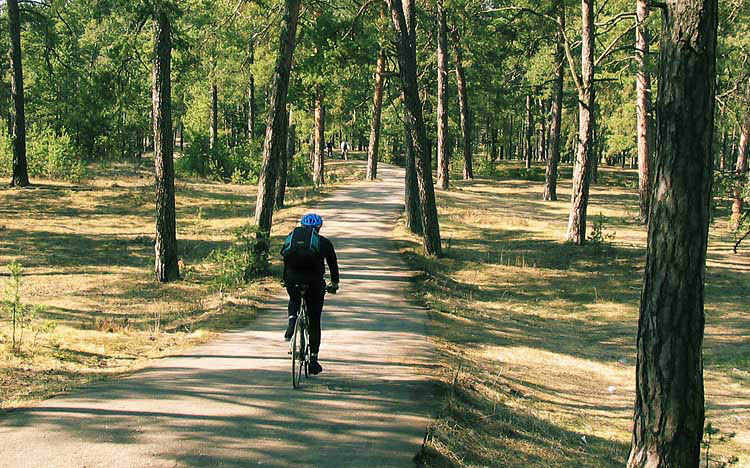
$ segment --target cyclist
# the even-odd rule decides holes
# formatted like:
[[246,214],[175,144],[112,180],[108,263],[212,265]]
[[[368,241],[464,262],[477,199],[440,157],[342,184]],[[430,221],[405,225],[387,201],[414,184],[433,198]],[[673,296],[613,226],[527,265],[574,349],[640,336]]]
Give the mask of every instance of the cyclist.
[[[288,311],[288,326],[284,337],[288,342],[292,337],[301,302],[301,294],[295,286],[301,284],[308,284],[309,288],[306,299],[309,324],[311,355],[310,372],[315,375],[322,371],[322,367],[318,361],[318,355],[321,338],[321,316],[326,288],[324,279],[325,271],[325,263],[327,263],[332,283],[327,290],[334,292],[338,289],[339,277],[339,270],[334,246],[328,239],[318,234],[324,220],[316,213],[310,213],[301,218],[299,227],[295,228],[288,237],[282,249],[284,256],[284,281],[289,296]],[[317,244],[317,248],[311,248],[307,255],[299,254],[295,256],[290,255],[291,245],[298,243],[293,240],[302,237],[308,236],[304,243],[310,248]]]

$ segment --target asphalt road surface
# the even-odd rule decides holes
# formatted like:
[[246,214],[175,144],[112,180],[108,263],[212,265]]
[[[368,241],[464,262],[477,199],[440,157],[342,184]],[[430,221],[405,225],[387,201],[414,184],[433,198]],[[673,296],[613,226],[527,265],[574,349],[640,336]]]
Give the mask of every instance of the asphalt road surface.
[[430,392],[431,349],[425,334],[425,311],[406,301],[410,272],[401,261],[389,235],[403,207],[403,170],[388,166],[379,167],[379,182],[353,184],[335,192],[314,209],[326,219],[321,233],[331,239],[336,247],[342,272],[340,293],[326,297],[320,358],[324,373],[304,380],[299,391],[292,388],[287,343],[282,340],[286,321],[286,294],[274,299],[250,329],[227,333],[217,341],[156,362],[152,366],[127,377],[99,384],[0,417],[0,466],[5,467],[300,467],[411,467],[427,429]]

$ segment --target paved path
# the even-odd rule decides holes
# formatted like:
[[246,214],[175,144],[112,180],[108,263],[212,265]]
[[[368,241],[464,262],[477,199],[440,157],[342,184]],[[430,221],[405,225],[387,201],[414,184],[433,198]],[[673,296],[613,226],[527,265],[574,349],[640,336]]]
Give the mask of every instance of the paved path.
[[403,206],[403,171],[387,166],[380,168],[381,182],[344,187],[316,207],[326,220],[322,233],[335,241],[342,271],[340,294],[328,296],[323,318],[322,374],[304,381],[302,390],[291,389],[290,364],[282,337],[286,322],[285,297],[276,298],[251,329],[226,334],[221,340],[163,360],[131,376],[47,401],[38,406],[11,413],[0,420],[0,467],[112,467],[257,466],[280,467],[411,467],[428,423],[426,409],[429,392],[425,370],[430,368],[430,349],[424,333],[425,312],[405,302],[409,273],[387,237]]

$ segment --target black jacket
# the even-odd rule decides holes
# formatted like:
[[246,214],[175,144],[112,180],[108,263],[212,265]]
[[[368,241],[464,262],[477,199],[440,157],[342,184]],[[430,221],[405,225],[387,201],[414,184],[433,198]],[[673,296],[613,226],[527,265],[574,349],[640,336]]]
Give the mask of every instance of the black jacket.
[[295,281],[311,281],[318,280],[323,281],[325,274],[325,263],[327,263],[331,278],[332,283],[339,283],[339,269],[336,255],[334,247],[330,240],[318,233],[320,244],[320,255],[315,263],[310,270],[299,271],[294,269],[284,261],[284,281],[289,282],[291,278]]

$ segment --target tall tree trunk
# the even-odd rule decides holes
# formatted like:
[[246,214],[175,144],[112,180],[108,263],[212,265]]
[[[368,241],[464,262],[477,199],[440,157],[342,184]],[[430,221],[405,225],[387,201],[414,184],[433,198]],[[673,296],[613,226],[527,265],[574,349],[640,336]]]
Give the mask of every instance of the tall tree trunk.
[[533,127],[532,104],[532,98],[530,94],[527,94],[526,101],[526,111],[525,134],[525,144],[524,155],[526,163],[526,168],[529,169],[531,168],[532,153],[532,141]]
[[446,13],[443,4],[443,0],[438,0],[437,6],[438,10],[437,62],[438,68],[437,84],[438,88],[437,93],[437,184],[441,189],[446,190],[449,188],[449,169],[450,163],[448,159],[448,153],[446,149],[446,140],[448,125],[448,118],[446,108],[446,88],[448,75],[447,54],[447,34]]
[[514,128],[515,130],[514,123],[514,117],[515,116],[511,115],[509,121],[509,125],[508,123],[506,138],[507,138],[508,154],[508,160],[513,160],[515,155],[516,148],[514,148],[513,140]]
[[373,113],[369,140],[368,153],[368,161],[366,179],[372,181],[377,178],[377,169],[379,153],[379,147],[381,123],[383,88],[385,61],[385,49],[381,48],[378,53],[376,66],[375,83],[373,102]]
[[250,46],[250,51],[249,62],[250,68],[248,88],[248,113],[247,132],[249,140],[254,140],[257,116],[257,109],[255,93],[255,85],[254,74],[252,70],[254,63],[254,45],[251,41]]
[[24,187],[29,185],[28,171],[26,151],[25,106],[20,29],[19,9],[17,0],[7,0],[7,7],[11,47],[10,51],[11,73],[11,93],[14,112],[11,135],[13,147],[13,156],[11,186]]
[[259,179],[256,206],[255,220],[258,230],[257,240],[253,249],[254,265],[246,273],[246,278],[265,269],[269,247],[268,240],[270,233],[272,222],[278,162],[286,150],[287,106],[287,98],[300,6],[300,0],[286,0],[280,32],[279,50],[275,65],[265,138],[263,150],[263,162]]
[[177,254],[175,196],[172,136],[171,95],[171,23],[163,6],[157,6],[154,13],[154,56],[152,90],[156,195],[155,275],[158,281],[167,282],[179,279],[179,270]]
[[280,158],[279,173],[279,177],[276,189],[276,208],[280,209],[284,207],[289,164],[292,160],[294,154],[295,144],[295,126],[293,123],[293,114],[290,109],[289,114],[286,132],[287,136],[287,144],[286,151]]
[[313,180],[316,187],[321,187],[324,183],[324,163],[325,141],[325,115],[324,98],[322,88],[319,84],[316,88],[315,128],[315,138],[314,175]]
[[490,159],[492,163],[493,168],[499,156],[498,151],[498,129],[495,124],[496,123],[491,123],[489,128],[490,146]]
[[403,7],[401,0],[388,0],[397,37],[397,44],[399,65],[405,100],[405,117],[414,142],[417,179],[419,191],[420,213],[422,218],[424,247],[428,255],[442,257],[442,251],[439,227],[430,160],[430,146],[427,136],[422,111],[416,73],[416,42],[415,25],[416,21],[414,0],[406,0],[406,8]]
[[714,121],[718,0],[668,0],[663,14],[657,109],[658,137],[654,187],[651,203],[644,286],[642,291],[637,342],[636,391],[632,445],[627,468],[698,468],[704,420],[704,401],[702,355],[702,344],[704,329],[704,281],[713,162],[712,145]]
[[211,149],[215,148],[217,142],[218,130],[218,89],[217,85],[214,81],[211,86],[211,97],[210,120],[210,132],[209,145]]
[[[558,167],[560,159],[560,148],[564,82],[564,37],[559,30],[557,36],[557,43],[555,55],[555,79],[553,87],[553,96],[551,114],[552,117],[550,135],[551,143],[551,153],[547,163],[545,179],[545,189],[543,197],[544,200],[555,201],[557,200],[556,184],[558,175]],[[561,28],[565,29],[565,21],[564,2],[561,0],[555,0],[554,7],[558,22]]]
[[745,104],[745,117],[742,125],[735,169],[737,180],[734,192],[734,199],[732,207],[731,224],[735,229],[739,226],[743,213],[743,204],[742,191],[747,181],[748,162],[747,160],[750,133],[750,79],[748,79]]
[[646,0],[636,0],[636,35],[635,54],[637,66],[636,84],[637,92],[637,137],[640,211],[639,216],[641,223],[647,224],[648,220],[651,183],[650,179],[651,165],[651,132],[652,126],[650,121],[652,117],[651,86],[648,61],[649,47],[649,37],[646,23],[649,13],[649,8]]
[[454,53],[455,68],[459,99],[460,121],[463,138],[463,145],[464,165],[463,176],[465,180],[474,178],[473,173],[472,125],[472,116],[468,98],[467,87],[464,68],[463,67],[462,52],[458,30],[454,27],[452,30],[452,34]]
[[727,142],[727,133],[728,133],[726,128],[723,129],[722,136],[721,152],[720,154],[719,161],[720,171],[723,173],[725,170],[726,165],[727,149],[728,151]]
[[423,228],[419,200],[419,192],[416,168],[416,163],[413,138],[406,121],[404,125],[405,141],[405,157],[406,161],[405,168],[405,221],[407,229],[411,232],[418,235],[423,234]]
[[540,150],[540,157],[542,161],[546,161],[548,157],[547,152],[547,131],[548,111],[546,101],[544,98],[540,98],[539,103],[541,115],[540,124],[541,125],[540,132],[539,142]]
[[586,216],[591,178],[593,153],[593,137],[594,85],[594,24],[593,17],[594,13],[593,4],[594,0],[582,0],[582,74],[579,89],[579,140],[574,172],[570,212],[568,225],[565,240],[580,245],[585,242],[586,232]]
[[[590,151],[591,181],[592,184],[598,184],[599,155],[600,156],[599,150],[600,146],[599,134],[599,130],[596,119],[595,106],[590,114],[591,122],[591,135],[592,133]],[[623,153],[623,169],[625,162],[625,153]],[[595,90],[593,90],[594,98],[593,97],[595,103]]]

